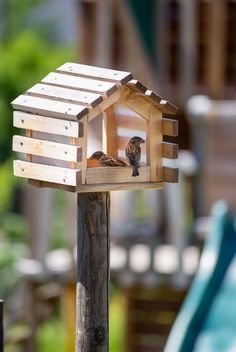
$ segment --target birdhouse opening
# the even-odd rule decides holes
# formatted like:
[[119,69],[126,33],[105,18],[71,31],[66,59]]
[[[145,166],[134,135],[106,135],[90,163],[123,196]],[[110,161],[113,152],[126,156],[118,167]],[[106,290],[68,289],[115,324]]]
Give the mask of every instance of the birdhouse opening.
[[[130,167],[129,161],[126,156],[125,150],[131,138],[137,136],[141,138],[145,141],[141,147],[141,154],[140,167],[146,166],[148,160],[146,143],[148,143],[147,132],[147,123],[145,119],[121,103],[116,103],[111,106],[96,118],[89,122],[88,127],[88,134],[87,139],[88,143],[87,150],[87,168],[110,167],[114,168],[114,166],[119,167],[120,161],[126,164],[122,165],[122,167]],[[93,158],[94,155],[103,155],[107,156],[108,163],[105,165],[102,158],[102,162],[97,158]],[[115,159],[115,163],[117,160],[117,165],[109,165],[109,159],[110,157]],[[105,168],[104,172],[106,172]]]
[[125,154],[125,149],[127,146],[129,141],[132,137],[137,136],[141,137],[145,142],[141,148],[142,152],[141,153],[141,160],[140,165],[145,166],[147,163],[147,147],[146,149],[147,141],[147,125],[146,120],[136,113],[125,106],[121,104],[117,103],[114,107],[116,120],[117,134],[117,156],[123,160],[127,162]]

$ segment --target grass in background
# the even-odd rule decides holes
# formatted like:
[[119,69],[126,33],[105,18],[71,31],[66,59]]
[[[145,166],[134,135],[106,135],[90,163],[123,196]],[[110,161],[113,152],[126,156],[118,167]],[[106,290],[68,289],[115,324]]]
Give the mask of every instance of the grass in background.
[[110,344],[109,351],[112,352],[120,352],[124,351],[125,325],[125,316],[126,312],[125,297],[121,292],[122,291],[117,291],[112,295],[110,303],[110,318],[109,316],[110,322]]
[[55,319],[46,322],[39,328],[38,333],[38,351],[41,352],[64,352],[66,351],[65,340],[65,333],[64,326],[62,321],[56,318],[53,318]]

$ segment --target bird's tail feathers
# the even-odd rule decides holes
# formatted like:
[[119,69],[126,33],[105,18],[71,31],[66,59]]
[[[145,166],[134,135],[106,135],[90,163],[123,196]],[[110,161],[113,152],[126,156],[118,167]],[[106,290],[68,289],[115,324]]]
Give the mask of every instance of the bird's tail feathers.
[[132,168],[133,168],[132,177],[140,176],[139,175],[138,167],[133,165]]

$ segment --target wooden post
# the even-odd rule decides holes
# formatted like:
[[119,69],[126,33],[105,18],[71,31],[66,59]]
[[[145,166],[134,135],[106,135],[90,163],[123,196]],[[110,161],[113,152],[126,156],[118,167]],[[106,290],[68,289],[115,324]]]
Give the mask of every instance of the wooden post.
[[3,308],[4,304],[3,300],[0,300],[0,352],[3,352],[4,350],[4,336],[3,319]]
[[77,246],[77,295],[76,300],[77,312],[76,335],[76,352],[107,352],[109,344],[108,325],[109,299],[108,301],[109,289],[109,236],[110,196],[109,192],[100,192],[96,193],[84,193],[78,194],[77,203],[78,224],[77,233],[78,231]]

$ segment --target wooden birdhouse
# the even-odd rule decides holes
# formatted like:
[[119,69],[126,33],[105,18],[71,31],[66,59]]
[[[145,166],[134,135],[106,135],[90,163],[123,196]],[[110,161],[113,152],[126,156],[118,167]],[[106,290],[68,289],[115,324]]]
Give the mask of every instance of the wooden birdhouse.
[[[162,188],[164,182],[177,182],[178,176],[178,169],[171,168],[164,166],[163,159],[177,159],[178,148],[177,144],[165,143],[162,136],[169,136],[176,137],[178,132],[177,121],[173,119],[163,118],[163,114],[172,114],[176,113],[176,107],[147,88],[138,81],[134,80],[131,73],[72,63],[65,63],[54,72],[50,73],[37,84],[15,99],[12,103],[14,110],[14,126],[21,129],[25,130],[25,136],[19,135],[13,137],[13,150],[26,155],[25,160],[14,160],[14,175],[28,179],[31,184],[41,187],[63,188],[70,191],[81,192],[135,189]],[[132,178],[132,171],[125,156],[125,149],[129,140],[132,136],[139,136],[146,141],[141,147],[141,159],[139,167],[139,176]],[[91,154],[99,149],[110,156],[121,159],[127,163],[126,167],[112,166],[102,166],[89,159]]]

